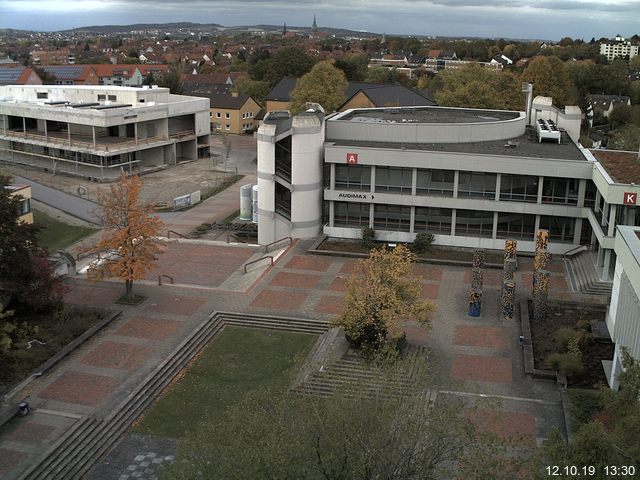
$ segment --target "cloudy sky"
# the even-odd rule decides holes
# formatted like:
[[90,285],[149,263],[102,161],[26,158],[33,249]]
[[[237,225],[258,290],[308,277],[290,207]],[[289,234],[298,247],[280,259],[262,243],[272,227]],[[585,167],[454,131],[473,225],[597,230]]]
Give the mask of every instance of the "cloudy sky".
[[556,39],[565,36],[576,38],[611,37],[618,33],[627,36],[640,32],[640,2],[636,0],[343,0],[187,0],[181,1],[171,0],[0,0],[0,28],[32,29],[50,31],[90,25],[147,23],[186,21],[231,25],[267,24],[310,25],[315,13],[320,27],[325,26],[401,34]]

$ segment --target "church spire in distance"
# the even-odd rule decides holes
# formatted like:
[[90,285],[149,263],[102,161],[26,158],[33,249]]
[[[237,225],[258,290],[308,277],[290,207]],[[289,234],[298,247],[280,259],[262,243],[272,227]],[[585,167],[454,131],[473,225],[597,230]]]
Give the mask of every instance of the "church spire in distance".
[[317,31],[317,28],[316,15],[314,14],[312,26],[312,31]]

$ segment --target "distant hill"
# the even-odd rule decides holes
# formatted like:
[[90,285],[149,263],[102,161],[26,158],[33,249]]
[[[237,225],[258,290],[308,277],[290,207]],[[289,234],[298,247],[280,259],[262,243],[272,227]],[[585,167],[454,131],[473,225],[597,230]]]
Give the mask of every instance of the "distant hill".
[[77,32],[98,33],[114,33],[135,31],[142,30],[165,30],[190,29],[200,30],[205,29],[209,30],[214,29],[225,28],[219,24],[202,24],[190,22],[178,22],[176,23],[138,24],[124,25],[104,25],[86,26],[62,31],[65,32],[69,32],[73,31]]

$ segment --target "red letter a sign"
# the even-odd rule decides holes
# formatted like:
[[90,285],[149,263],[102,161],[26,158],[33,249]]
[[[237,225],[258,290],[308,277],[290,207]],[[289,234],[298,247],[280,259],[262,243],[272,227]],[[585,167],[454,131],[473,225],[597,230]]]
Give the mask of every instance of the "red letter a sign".
[[358,164],[358,154],[354,153],[347,153],[347,164],[351,165],[355,165]]

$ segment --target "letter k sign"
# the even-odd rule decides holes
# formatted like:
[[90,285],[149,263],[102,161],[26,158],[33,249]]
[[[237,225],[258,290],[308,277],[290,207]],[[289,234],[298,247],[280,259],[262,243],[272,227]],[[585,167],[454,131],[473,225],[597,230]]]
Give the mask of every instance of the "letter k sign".
[[624,199],[623,204],[626,205],[636,205],[637,201],[637,197],[638,195],[637,193],[629,192],[625,192],[624,195]]

